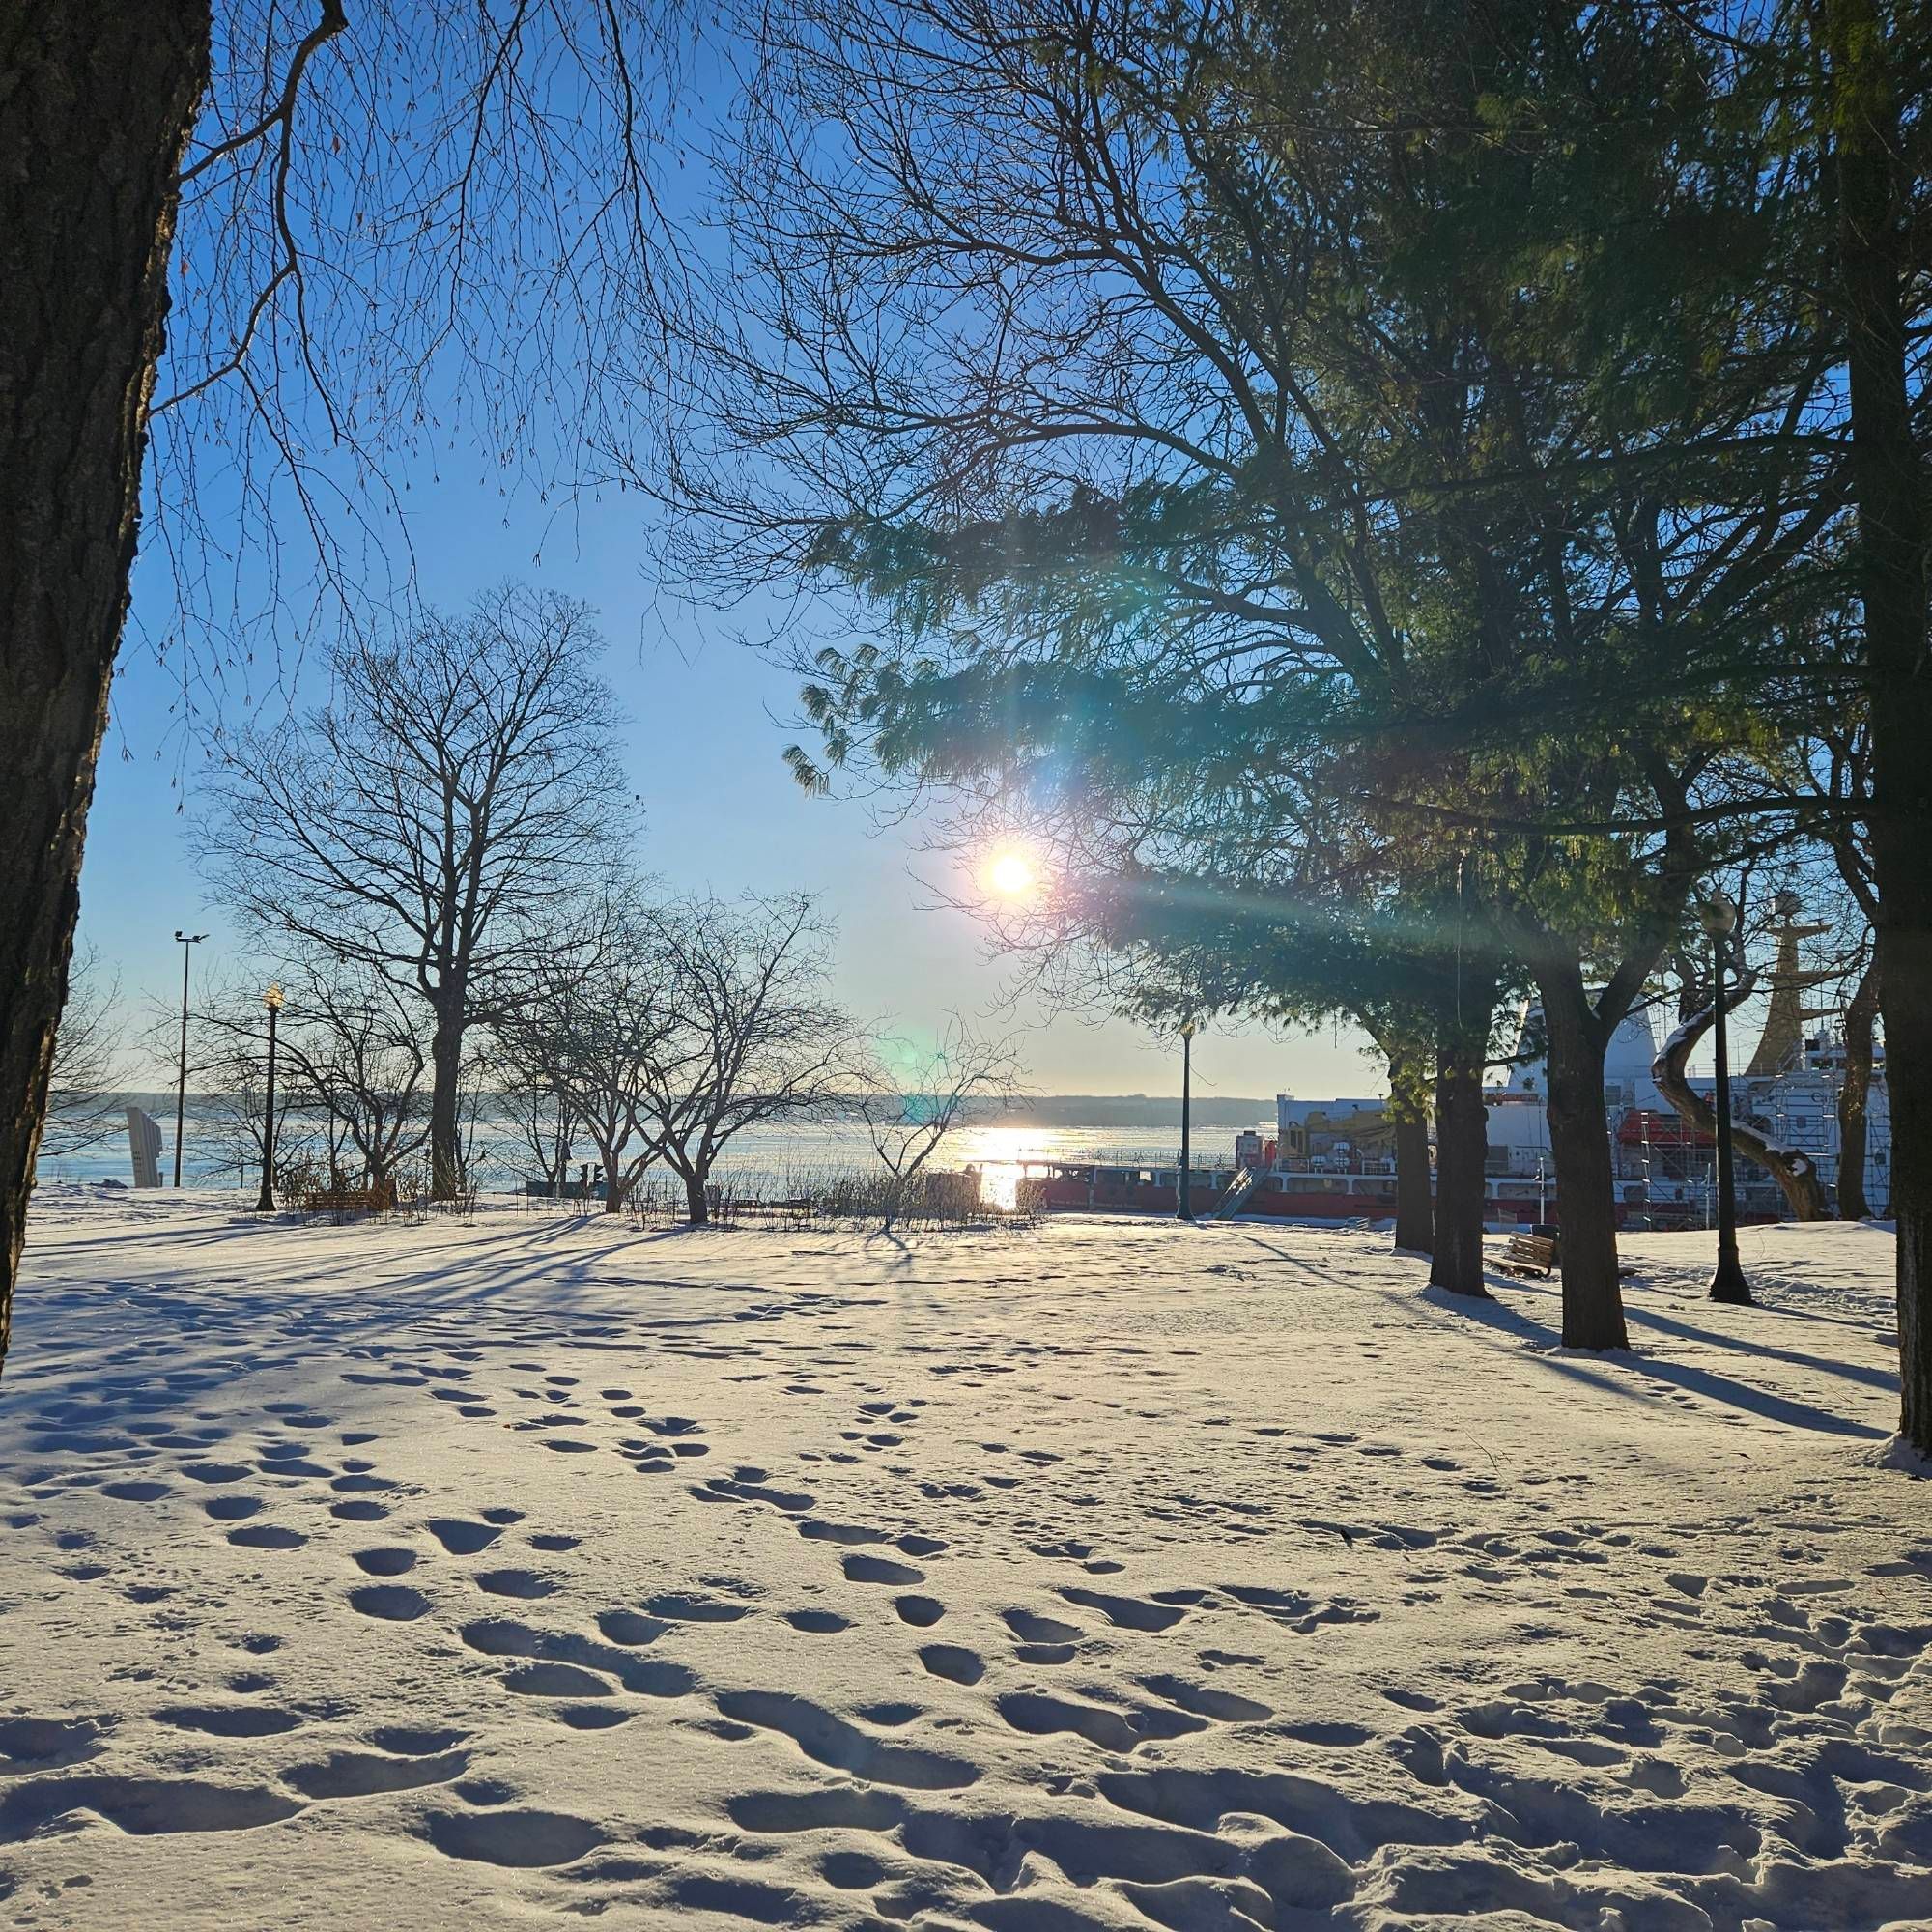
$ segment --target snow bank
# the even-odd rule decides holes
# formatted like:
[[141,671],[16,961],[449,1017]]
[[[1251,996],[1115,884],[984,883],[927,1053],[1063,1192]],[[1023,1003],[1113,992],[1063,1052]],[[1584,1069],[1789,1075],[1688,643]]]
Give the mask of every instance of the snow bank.
[[619,1222],[503,1209],[420,1228],[255,1224],[217,1197],[99,1197],[70,1188],[39,1201],[0,1426],[0,1893],[14,1920],[45,1927],[510,1925],[1146,1927],[1872,1928],[1932,1920],[1932,1538],[1921,1486],[1878,1461],[1895,1421],[1889,1236],[1865,1226],[1745,1229],[1740,1244],[1765,1308],[1710,1305],[1705,1236],[1631,1238],[1633,1353],[1605,1359],[1556,1350],[1556,1287],[1496,1278],[1497,1303],[1454,1307],[1422,1294],[1426,1267],[1362,1232],[1065,1217],[1031,1237],[633,1234]]

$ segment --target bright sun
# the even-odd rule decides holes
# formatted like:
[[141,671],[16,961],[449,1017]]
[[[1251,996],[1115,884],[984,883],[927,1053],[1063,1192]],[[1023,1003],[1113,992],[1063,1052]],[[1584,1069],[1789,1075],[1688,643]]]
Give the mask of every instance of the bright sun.
[[1009,851],[997,857],[989,868],[988,877],[993,890],[1005,897],[1016,897],[1026,894],[1035,885],[1037,876],[1032,863],[1021,853]]

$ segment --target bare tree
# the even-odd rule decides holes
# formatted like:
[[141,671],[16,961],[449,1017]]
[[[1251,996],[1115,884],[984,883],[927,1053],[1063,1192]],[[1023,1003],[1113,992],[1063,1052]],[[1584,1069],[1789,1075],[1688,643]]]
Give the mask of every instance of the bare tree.
[[[648,1117],[650,1094],[696,1047],[673,1014],[671,976],[657,920],[622,889],[602,894],[584,907],[575,927],[552,937],[527,969],[513,1006],[498,1014],[495,1029],[521,1086],[553,1097],[557,1116],[583,1131],[597,1148],[606,1179],[605,1209],[614,1214],[661,1151],[661,1141]],[[568,1158],[568,1139],[555,1161],[555,1179]],[[540,1101],[530,1109],[533,1121],[544,1118]]]
[[95,950],[90,947],[77,957],[71,975],[68,1001],[60,1018],[53,1058],[49,1112],[41,1151],[57,1157],[75,1154],[110,1139],[123,1128],[125,1116],[117,1104],[116,1010],[120,988],[118,976],[107,976]]
[[428,1053],[419,1003],[367,964],[319,954],[291,976],[278,1041],[293,1094],[318,1110],[329,1129],[329,1183],[341,1185],[340,1146],[352,1148],[360,1165],[362,1185],[383,1198],[393,1192],[399,1166],[421,1150],[429,1136]]
[[836,1103],[851,1055],[854,1022],[826,997],[831,931],[810,896],[803,894],[727,903],[712,898],[672,905],[651,920],[668,978],[668,998],[678,1020],[645,1069],[644,1112],[668,1163],[685,1182],[689,1225],[708,1224],[710,1177],[721,1153],[738,1134],[755,1125],[816,1117]]
[[658,246],[652,155],[674,123],[665,100],[691,25],[674,0],[57,0],[0,13],[0,761],[13,782],[0,849],[10,898],[0,924],[0,1358],[2,1362],[73,934],[88,810],[140,534],[156,563],[148,635],[173,658],[191,712],[213,666],[184,639],[216,639],[238,668],[285,614],[359,620],[365,583],[380,604],[408,573],[393,461],[469,447],[509,486],[573,482],[585,444],[612,442],[637,392],[613,340],[638,288],[677,261]]
[[544,949],[547,915],[572,899],[606,860],[608,835],[623,813],[624,789],[611,751],[615,700],[587,668],[600,644],[586,607],[559,596],[509,586],[482,596],[461,619],[429,613],[384,647],[352,643],[333,653],[334,696],[326,707],[270,734],[243,732],[226,740],[196,838],[215,893],[269,940],[325,949],[421,996],[432,1013],[430,1139],[433,1192],[441,1199],[457,1190],[461,1166],[460,1093],[466,1036],[486,1010],[489,987],[510,979]]
[[576,1124],[567,1099],[554,1081],[543,1042],[533,1042],[534,1051],[519,1037],[499,1031],[493,1038],[486,1076],[495,1091],[497,1108],[515,1129],[520,1156],[526,1152],[535,1175],[548,1184],[554,1196],[560,1196],[573,1151]]
[[1012,1039],[980,1037],[955,1013],[938,1039],[923,1048],[905,1040],[884,1041],[863,1055],[854,1070],[855,1096],[851,1104],[889,1178],[884,1196],[883,1232],[889,1233],[932,1155],[977,1103],[1009,1104],[1018,1093],[1022,1071]]

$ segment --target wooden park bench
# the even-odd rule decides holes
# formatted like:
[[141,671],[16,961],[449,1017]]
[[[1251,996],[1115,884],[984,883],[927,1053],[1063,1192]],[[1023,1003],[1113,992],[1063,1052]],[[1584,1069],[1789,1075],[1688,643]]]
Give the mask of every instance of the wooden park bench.
[[357,1214],[370,1214],[386,1208],[391,1204],[387,1193],[375,1190],[316,1189],[306,1191],[298,1197],[298,1207],[305,1213],[326,1213],[339,1219]]
[[[774,1221],[781,1221],[795,1227],[803,1227],[810,1223],[815,1210],[815,1203],[810,1196],[772,1200],[738,1200],[731,1205],[730,1217],[736,1219],[767,1215]],[[723,1203],[714,1204],[714,1211],[723,1211]]]
[[1524,1276],[1534,1273],[1546,1277],[1551,1273],[1557,1259],[1557,1246],[1553,1239],[1517,1231],[1510,1236],[1504,1256],[1497,1265],[1504,1271]]

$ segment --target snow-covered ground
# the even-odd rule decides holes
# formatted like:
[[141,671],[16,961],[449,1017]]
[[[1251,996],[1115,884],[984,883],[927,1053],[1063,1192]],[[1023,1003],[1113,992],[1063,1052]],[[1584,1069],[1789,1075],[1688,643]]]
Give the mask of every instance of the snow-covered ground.
[[1554,1285],[1499,1282],[1495,1306],[1449,1306],[1369,1233],[1063,1217],[1032,1236],[667,1235],[508,1208],[428,1227],[257,1225],[221,1197],[109,1197],[54,1187],[40,1198],[0,1409],[0,1918],[42,1927],[735,1925],[1071,1927],[1563,1926],[1597,1932],[1932,1924],[1932,1488],[1877,1462],[1895,1414],[1888,1235],[1862,1227],[1747,1229],[1743,1253],[1766,1307],[1706,1303],[1707,1236],[1632,1237],[1634,1356],[1591,1359],[1553,1347]]

